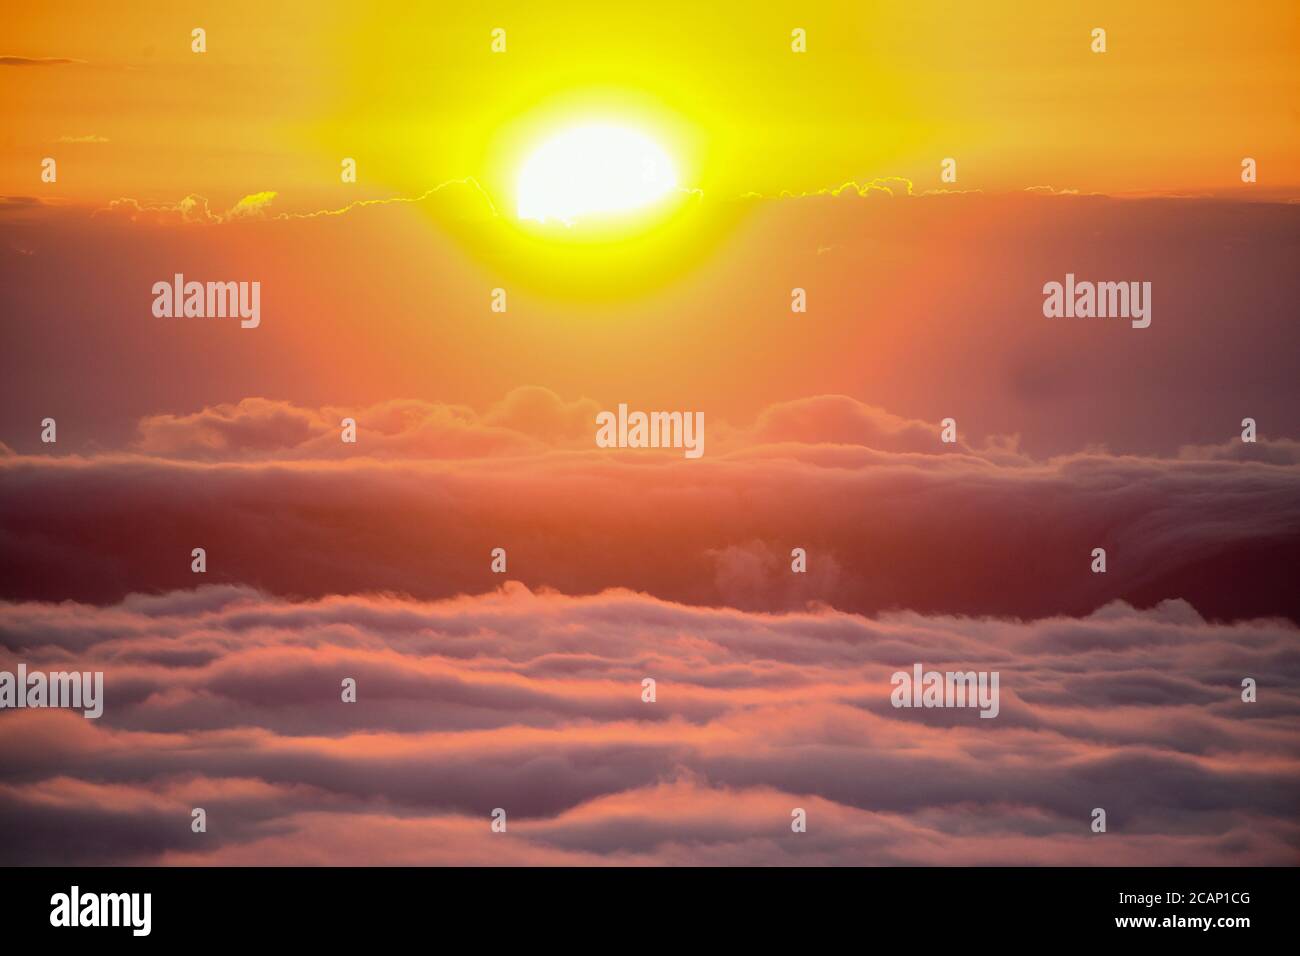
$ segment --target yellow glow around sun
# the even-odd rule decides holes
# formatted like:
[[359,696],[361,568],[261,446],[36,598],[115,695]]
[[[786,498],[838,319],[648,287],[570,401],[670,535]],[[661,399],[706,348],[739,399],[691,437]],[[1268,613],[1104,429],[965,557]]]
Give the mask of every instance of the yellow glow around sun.
[[550,138],[532,152],[520,170],[516,186],[517,218],[539,222],[557,221],[569,226],[584,218],[630,212],[656,203],[677,188],[676,169],[666,152],[650,138],[633,129],[615,125],[595,124],[572,127]]

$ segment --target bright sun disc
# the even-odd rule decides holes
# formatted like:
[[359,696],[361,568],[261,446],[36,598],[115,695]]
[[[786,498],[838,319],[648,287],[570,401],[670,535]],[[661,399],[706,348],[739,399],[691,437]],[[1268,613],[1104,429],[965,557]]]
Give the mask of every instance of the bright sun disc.
[[530,155],[520,171],[517,184],[517,217],[543,223],[554,219],[570,226],[581,217],[615,214],[638,209],[660,200],[677,186],[676,172],[667,154],[655,142],[635,130],[613,125],[587,125],[569,129],[547,140]]

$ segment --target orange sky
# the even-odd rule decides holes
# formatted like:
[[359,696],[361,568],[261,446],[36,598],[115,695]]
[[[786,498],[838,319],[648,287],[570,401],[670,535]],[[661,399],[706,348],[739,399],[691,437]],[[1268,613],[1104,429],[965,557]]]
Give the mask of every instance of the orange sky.
[[[606,4],[569,4],[559,12],[528,3],[413,12],[404,4],[234,3],[216,5],[145,1],[103,18],[91,2],[39,10],[10,3],[0,57],[71,59],[71,63],[0,67],[6,107],[0,142],[0,192],[97,201],[124,196],[162,202],[198,192],[226,208],[247,193],[276,190],[281,208],[307,209],[367,197],[416,194],[449,179],[472,176],[503,201],[529,140],[550,125],[599,109],[662,135],[682,166],[684,183],[718,196],[812,190],[889,175],[906,176],[921,189],[937,187],[941,158],[958,160],[958,188],[1000,191],[1041,184],[1111,193],[1241,192],[1240,158],[1257,158],[1260,180],[1250,196],[1293,195],[1300,184],[1300,135],[1296,107],[1300,15],[1289,0],[1233,11],[1209,2],[1050,4],[822,3],[785,5],[666,3],[615,11]],[[343,156],[359,160],[359,182],[350,188],[338,183]],[[49,155],[61,163],[58,183],[40,183],[40,160]],[[790,53],[790,30],[808,30],[808,53]],[[490,30],[507,29],[507,53],[490,53]],[[208,52],[191,53],[190,30],[207,29]],[[1092,28],[1107,29],[1107,53],[1090,52]]]

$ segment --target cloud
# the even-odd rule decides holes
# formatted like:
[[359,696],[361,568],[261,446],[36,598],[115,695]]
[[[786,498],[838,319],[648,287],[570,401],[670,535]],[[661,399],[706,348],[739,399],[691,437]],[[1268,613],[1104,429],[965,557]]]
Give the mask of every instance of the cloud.
[[82,64],[87,61],[77,59],[58,57],[35,57],[9,56],[0,56],[0,66],[23,67],[36,67],[78,64]]
[[266,209],[278,194],[274,191],[262,191],[241,198],[230,211],[226,214],[226,218],[259,218],[263,216]]
[[1256,462],[1285,466],[1300,465],[1300,442],[1286,438],[1273,439],[1261,438],[1253,442],[1244,442],[1239,439],[1230,439],[1218,444],[1183,446],[1179,451],[1179,457],[1186,460]]
[[934,453],[942,449],[939,424],[906,419],[843,395],[823,395],[774,404],[763,410],[748,435],[756,443],[796,442],[804,444],[858,445],[880,450]]
[[[1294,657],[1295,625],[1264,621],[1213,625],[1176,600],[1144,612],[1116,603],[1087,618],[1026,621],[904,614],[864,617],[824,609],[775,615],[679,605],[621,589],[578,599],[508,583],[496,592],[430,603],[370,595],[294,602],[238,586],[133,596],[112,606],[27,602],[0,605],[0,667],[104,670],[106,707],[98,722],[63,711],[15,710],[0,721],[0,821],[11,836],[0,849],[4,863],[833,863],[1295,864],[1299,674]],[[960,710],[896,710],[889,703],[891,673],[919,661],[936,669],[997,669],[1001,675],[1001,714],[991,721]],[[499,805],[509,813],[509,848],[489,843],[488,812]],[[209,810],[209,838],[197,848],[187,827],[193,805]],[[1087,830],[1092,807],[1107,807],[1110,833],[1096,838]],[[1243,674],[1260,682],[1259,704],[1239,701]],[[790,833],[791,808],[808,810],[809,833]],[[357,704],[338,699],[343,675],[357,680]],[[640,701],[644,676],[657,679],[657,702]]]
[[[777,198],[786,199],[828,197],[832,198],[869,197],[874,194],[890,197],[907,197],[913,195],[913,182],[905,177],[893,176],[885,176],[860,184],[856,181],[849,181],[833,188],[795,194],[789,191],[782,191]],[[757,192],[748,192],[739,198],[749,200],[761,200],[767,198]]]
[[[547,389],[521,386],[481,414],[469,407],[412,400],[392,400],[356,408],[328,407],[314,410],[263,398],[250,398],[184,415],[163,414],[145,417],[138,425],[138,437],[130,449],[147,455],[216,460],[264,460],[341,459],[362,457],[409,459],[456,459],[543,453],[550,445],[580,442],[590,448],[598,406],[590,400],[566,402]],[[340,441],[342,419],[353,418],[359,426],[359,444],[356,448]]]
[[158,225],[177,224],[217,224],[266,218],[287,222],[343,216],[362,216],[374,214],[387,206],[408,206],[425,210],[447,222],[483,222],[496,218],[495,207],[485,190],[472,177],[439,184],[418,196],[356,201],[340,208],[310,212],[282,212],[268,217],[268,207],[280,194],[274,190],[265,190],[244,196],[225,212],[212,212],[207,198],[193,193],[178,202],[143,202],[125,197],[113,200],[93,213],[97,216]]
[[[475,458],[501,455],[540,454],[548,450],[590,451],[594,447],[595,421],[603,406],[588,398],[568,400],[541,386],[520,386],[481,413],[468,406],[401,398],[359,407],[330,406],[314,409],[258,396],[212,406],[193,413],[148,415],[137,423],[137,437],[126,450],[159,457],[214,460],[331,459],[366,457],[421,459]],[[1017,451],[1015,436],[995,436],[978,450],[961,441],[947,446],[940,440],[940,424],[904,418],[844,395],[823,395],[772,404],[763,410],[752,425],[739,427],[715,420],[709,447],[725,454],[763,454],[767,446],[804,445],[812,455],[816,446],[853,446],[880,451],[936,455],[950,450],[1006,464],[1031,462]],[[341,419],[353,417],[366,437],[363,450],[339,442]]]
[[425,208],[446,219],[476,221],[495,219],[498,214],[490,195],[473,176],[441,183],[414,197],[394,197],[386,199],[359,200],[337,209],[323,210],[307,213],[282,213],[276,218],[284,220],[310,219],[345,215],[356,212],[381,210],[386,206],[414,205]]
[[[622,585],[681,602],[780,611],[820,603],[861,614],[896,608],[1036,617],[1055,613],[1084,614],[1118,598],[1143,607],[1184,595],[1209,619],[1279,614],[1300,621],[1300,607],[1288,575],[1300,552],[1300,468],[1283,455],[1244,461],[1185,448],[1179,458],[1120,456],[1098,450],[1040,460],[1022,453],[1012,437],[978,448],[940,443],[934,424],[898,416],[839,395],[774,403],[746,427],[711,421],[705,458],[687,461],[678,450],[599,449],[593,444],[595,403],[531,387],[514,390],[482,412],[466,406],[397,399],[368,406],[307,408],[263,398],[144,418],[126,453],[104,450],[90,457],[12,454],[0,458],[0,596],[114,601],[131,591],[170,590],[190,584],[189,549],[207,547],[213,580],[250,583],[273,593],[310,596],[384,589],[429,599],[493,587],[487,556],[495,546],[507,548],[510,573],[531,586],[587,594]],[[808,553],[807,574],[791,573],[791,551],[798,546]],[[1092,550],[1107,550],[1107,573],[1091,573]],[[357,443],[340,440],[344,418],[357,421]]]
[[274,191],[264,191],[244,196],[224,213],[211,211],[208,198],[193,193],[178,202],[141,202],[131,198],[122,198],[110,201],[107,206],[95,211],[95,216],[120,219],[131,222],[147,222],[155,224],[216,224],[253,218],[263,218],[266,208],[278,194]]
[[1058,196],[1075,196],[1079,195],[1079,190],[1072,188],[1059,188],[1049,185],[1038,185],[1025,187],[1023,192],[1036,194]]

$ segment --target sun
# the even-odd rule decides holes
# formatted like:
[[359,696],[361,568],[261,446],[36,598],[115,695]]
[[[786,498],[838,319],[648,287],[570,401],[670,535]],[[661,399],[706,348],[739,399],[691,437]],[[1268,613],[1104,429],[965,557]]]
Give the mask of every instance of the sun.
[[570,227],[585,219],[614,216],[648,207],[664,199],[677,188],[677,174],[671,158],[654,140],[634,129],[612,124],[590,124],[571,127],[550,137],[530,154],[519,171],[516,187],[517,218],[543,223],[558,222]]

